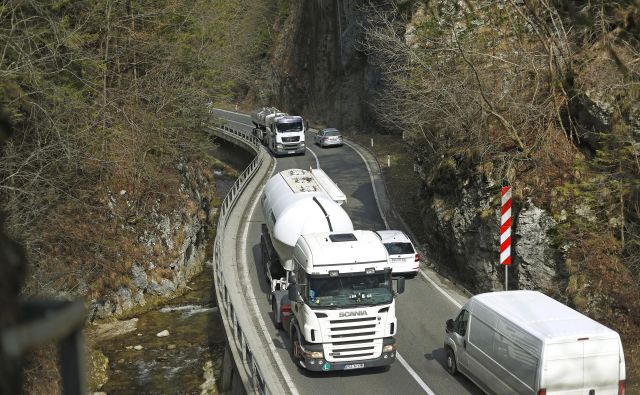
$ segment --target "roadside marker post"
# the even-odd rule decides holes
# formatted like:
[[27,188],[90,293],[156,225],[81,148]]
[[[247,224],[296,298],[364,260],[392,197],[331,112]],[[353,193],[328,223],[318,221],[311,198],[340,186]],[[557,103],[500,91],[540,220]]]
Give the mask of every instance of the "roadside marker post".
[[505,290],[508,290],[508,268],[511,263],[511,232],[512,218],[511,214],[512,196],[511,187],[507,185],[501,188],[501,215],[500,238],[500,264],[505,266]]

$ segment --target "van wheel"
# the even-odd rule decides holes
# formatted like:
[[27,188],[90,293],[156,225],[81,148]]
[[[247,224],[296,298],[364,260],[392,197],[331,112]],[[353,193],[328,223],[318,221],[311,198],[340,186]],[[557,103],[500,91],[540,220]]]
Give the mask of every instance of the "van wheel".
[[274,324],[277,329],[281,329],[282,327],[282,323],[280,322],[278,322],[278,316],[279,312],[277,310],[277,304],[275,298],[272,298],[272,308]]
[[447,370],[451,375],[455,375],[457,372],[457,364],[454,352],[451,348],[447,348],[447,353],[446,366]]

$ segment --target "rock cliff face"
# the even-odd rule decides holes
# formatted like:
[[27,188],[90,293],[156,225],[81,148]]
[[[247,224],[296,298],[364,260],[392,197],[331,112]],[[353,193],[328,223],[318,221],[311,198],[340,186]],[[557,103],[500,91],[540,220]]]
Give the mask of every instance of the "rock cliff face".
[[332,1],[304,0],[290,4],[290,11],[274,54],[270,80],[275,102],[286,111],[302,114],[313,119],[345,129],[355,130],[375,126],[375,116],[369,105],[369,99],[373,97],[378,88],[379,74],[366,55],[357,50],[363,34],[362,26],[366,23],[362,7],[369,2],[356,0]]
[[[504,268],[498,265],[499,257],[498,253],[500,213],[496,208],[499,204],[499,185],[485,177],[475,176],[465,179],[463,175],[458,174],[460,182],[453,190],[436,192],[426,187],[423,193],[423,221],[427,232],[426,249],[432,254],[437,268],[454,277],[472,292],[476,293],[504,289]],[[513,219],[512,240],[512,262],[509,273],[509,289],[526,289],[547,290],[553,287],[562,263],[561,256],[553,244],[550,234],[556,224],[548,212],[536,206],[530,200],[523,203],[516,202],[512,210]]]
[[[201,271],[204,260],[208,228],[218,208],[211,207],[212,198],[209,192],[214,190],[210,177],[206,177],[202,172],[191,166],[179,162],[177,168],[182,175],[182,182],[178,192],[185,204],[175,207],[168,211],[162,208],[159,199],[152,208],[144,230],[130,228],[131,234],[139,234],[136,244],[142,245],[143,255],[134,261],[130,273],[130,285],[121,287],[114,292],[99,299],[92,300],[89,309],[89,320],[102,319],[114,314],[120,314],[137,306],[145,306],[149,297],[167,297],[186,285],[193,276]],[[111,197],[109,207],[116,213],[119,204],[127,204],[126,200]]]

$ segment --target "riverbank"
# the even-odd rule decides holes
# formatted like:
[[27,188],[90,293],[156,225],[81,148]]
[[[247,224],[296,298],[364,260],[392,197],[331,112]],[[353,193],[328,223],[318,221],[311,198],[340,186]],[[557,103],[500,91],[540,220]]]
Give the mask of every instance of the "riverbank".
[[[92,365],[96,368],[91,374],[93,389],[108,393],[199,393],[217,394],[216,384],[220,376],[220,371],[226,338],[215,298],[212,269],[209,261],[215,230],[211,224],[212,230],[207,238],[206,256],[200,273],[196,275],[178,292],[171,298],[159,300],[151,305],[125,312],[116,321],[104,322],[89,328],[88,335],[92,350]],[[234,171],[215,174],[217,199],[222,200],[233,184],[237,175],[253,159],[248,153],[231,144],[216,140],[216,147],[209,153]]]

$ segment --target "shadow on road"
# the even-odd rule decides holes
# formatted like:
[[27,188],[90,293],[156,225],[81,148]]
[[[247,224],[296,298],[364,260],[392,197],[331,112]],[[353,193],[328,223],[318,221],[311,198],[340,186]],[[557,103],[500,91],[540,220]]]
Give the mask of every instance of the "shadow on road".
[[[442,366],[443,370],[447,371],[446,370],[446,364],[447,352],[442,348],[438,348],[429,353],[424,355],[425,359],[431,361],[435,360]],[[468,390],[474,394],[483,394],[484,392],[479,389],[474,383],[465,376],[459,373],[453,376],[464,388]]]

